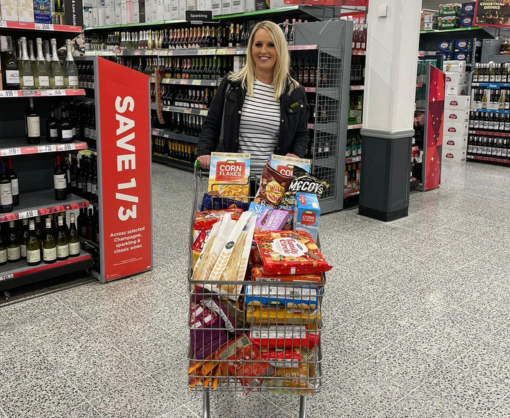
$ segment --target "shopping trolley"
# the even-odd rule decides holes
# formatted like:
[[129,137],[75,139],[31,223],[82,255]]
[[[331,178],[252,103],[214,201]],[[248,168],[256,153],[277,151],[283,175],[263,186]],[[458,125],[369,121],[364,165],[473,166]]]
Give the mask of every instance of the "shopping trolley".
[[[247,205],[253,200],[253,196],[220,197],[208,194],[208,172],[202,170],[197,162],[195,166],[193,206],[188,249],[189,253],[188,286],[190,305],[188,319],[189,331],[189,360],[188,381],[190,391],[203,391],[203,418],[210,418],[210,393],[216,391],[244,392],[252,394],[260,392],[300,396],[299,418],[306,418],[306,397],[320,391],[322,384],[322,371],[321,334],[323,323],[321,313],[322,299],[324,295],[325,275],[318,281],[282,281],[246,280],[242,282],[234,281],[202,281],[192,280],[194,258],[192,248],[197,236],[193,232],[196,213],[213,208],[222,209],[232,205]],[[249,181],[258,181],[251,177]]]

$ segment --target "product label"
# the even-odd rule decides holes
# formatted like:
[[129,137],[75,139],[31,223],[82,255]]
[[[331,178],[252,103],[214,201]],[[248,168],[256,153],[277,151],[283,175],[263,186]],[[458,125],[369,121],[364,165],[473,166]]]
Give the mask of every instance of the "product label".
[[0,184],[0,204],[3,205],[10,205],[13,203],[12,194],[12,188],[11,183],[2,183],[4,184]]
[[20,259],[21,255],[21,251],[19,245],[18,247],[10,248],[8,246],[7,251],[8,260],[11,261],[15,261]]
[[34,87],[34,77],[32,76],[24,76],[22,77],[23,83],[23,85],[27,87]]
[[39,248],[38,250],[31,250],[27,251],[27,262],[30,263],[36,263],[41,261],[41,256]]
[[15,70],[6,70],[6,82],[7,86],[19,86],[19,71]]
[[45,262],[48,261],[52,261],[56,260],[57,256],[57,250],[55,246],[54,248],[48,249],[44,248],[43,251],[43,258]]
[[22,258],[26,258],[27,256],[27,252],[26,245],[21,244],[23,245],[20,246],[21,252],[21,256]]
[[27,117],[27,132],[29,137],[39,137],[40,135],[40,118],[38,117]]
[[69,87],[78,86],[78,77],[76,76],[69,76]]
[[50,138],[58,138],[58,129],[50,129]]
[[38,77],[39,81],[39,86],[42,87],[49,87],[50,83],[49,82],[49,77],[47,76],[40,76]]
[[69,254],[72,255],[76,255],[80,253],[80,243],[78,242],[74,243],[69,243]]
[[73,137],[73,133],[72,129],[67,129],[69,130],[62,130],[62,139],[72,139]]
[[14,195],[18,195],[19,193],[18,180],[17,178],[15,179],[11,179],[11,183],[12,193]]
[[54,188],[59,190],[66,189],[67,185],[66,178],[65,174],[56,174],[58,175],[54,175]]
[[7,250],[1,250],[0,253],[0,263],[5,263],[7,260]]
[[273,241],[272,247],[272,251],[286,257],[286,256],[299,257],[303,256],[308,250],[305,246],[296,240],[291,238],[278,238]]
[[57,257],[60,258],[67,258],[69,255],[69,249],[68,245],[64,245],[60,246],[57,246]]
[[64,85],[64,77],[62,76],[56,76],[54,77],[55,81],[55,87],[63,87]]

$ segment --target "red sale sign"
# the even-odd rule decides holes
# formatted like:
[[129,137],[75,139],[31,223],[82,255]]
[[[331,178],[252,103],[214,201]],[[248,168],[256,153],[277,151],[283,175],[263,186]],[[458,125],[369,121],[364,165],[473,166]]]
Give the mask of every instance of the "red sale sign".
[[151,178],[149,84],[148,76],[98,57],[99,98],[100,112],[99,162],[102,181],[102,189],[100,195],[102,205],[101,270],[101,277],[107,281],[128,276],[151,269],[152,263],[151,198]]

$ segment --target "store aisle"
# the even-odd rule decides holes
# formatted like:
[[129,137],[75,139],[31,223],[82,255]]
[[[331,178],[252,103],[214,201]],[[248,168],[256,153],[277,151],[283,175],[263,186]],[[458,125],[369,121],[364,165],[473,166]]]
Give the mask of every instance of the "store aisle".
[[[509,169],[486,165],[471,164],[446,166],[441,190],[412,194],[409,218],[386,224],[357,216],[355,211],[346,211],[321,218],[323,252],[335,268],[328,277],[323,313],[327,324],[324,334],[324,390],[309,401],[308,417],[390,417],[501,417],[510,415],[510,185]],[[199,417],[202,399],[186,393],[187,298],[186,293],[186,248],[193,175],[155,164],[153,168],[153,197],[155,270],[145,275],[104,285],[93,283],[0,308],[0,417],[133,418],[178,418]],[[272,417],[297,417],[297,398],[253,394],[249,395],[213,394],[211,399],[213,418]]]

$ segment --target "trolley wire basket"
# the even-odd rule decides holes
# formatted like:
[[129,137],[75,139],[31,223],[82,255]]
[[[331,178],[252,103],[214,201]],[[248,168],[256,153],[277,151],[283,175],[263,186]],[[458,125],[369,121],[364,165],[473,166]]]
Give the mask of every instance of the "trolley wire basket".
[[[224,280],[193,280],[193,268],[196,260],[191,249],[197,237],[194,231],[195,214],[205,209],[247,205],[253,200],[253,196],[219,197],[208,193],[208,175],[199,168],[195,166],[195,184],[189,243],[188,289],[190,298],[188,321],[189,329],[189,359],[188,382],[190,391],[203,391],[204,417],[210,417],[209,406],[209,395],[211,391],[265,392],[301,396],[300,417],[306,417],[306,397],[320,390],[322,385],[321,354],[321,333],[323,325],[321,309],[325,286],[325,274],[305,275],[292,278],[288,276],[269,277],[264,275],[261,269],[257,269],[256,251],[252,251],[251,258],[244,281]],[[202,205],[207,200],[207,206]]]

